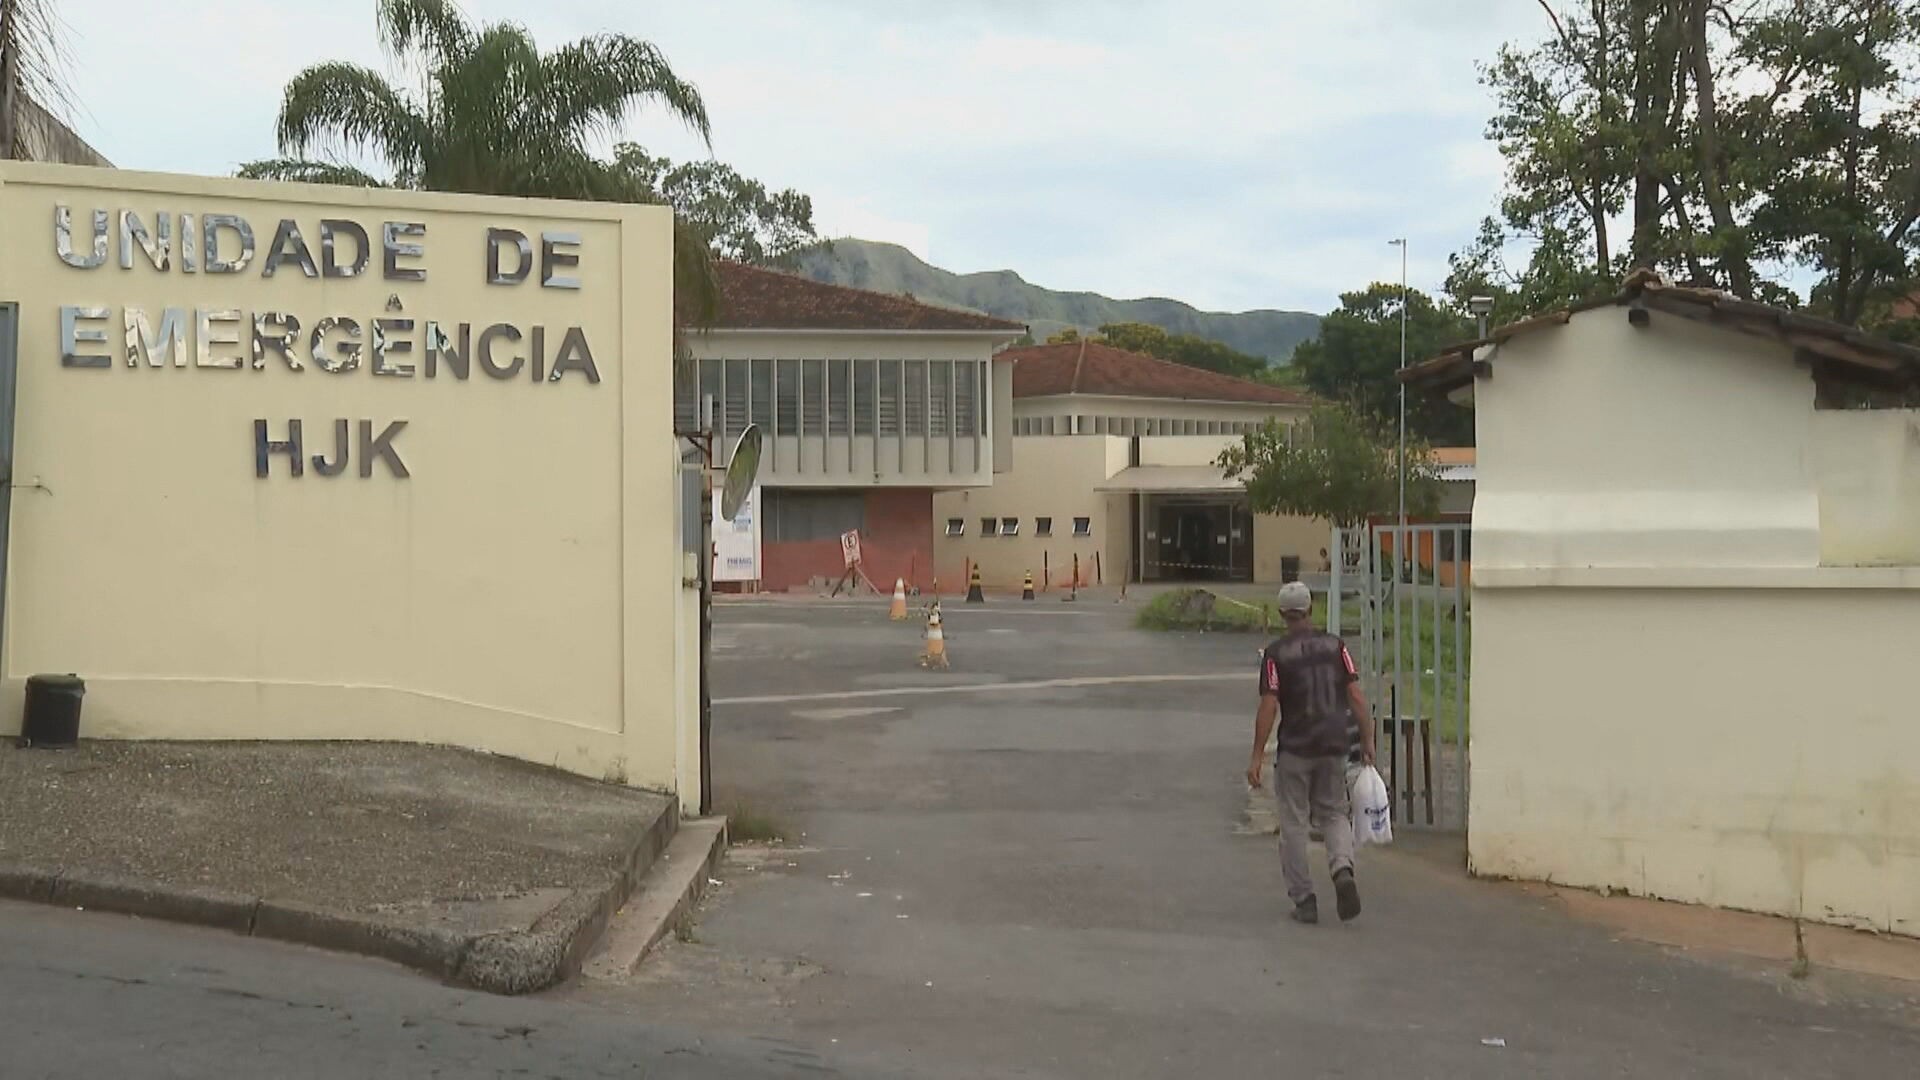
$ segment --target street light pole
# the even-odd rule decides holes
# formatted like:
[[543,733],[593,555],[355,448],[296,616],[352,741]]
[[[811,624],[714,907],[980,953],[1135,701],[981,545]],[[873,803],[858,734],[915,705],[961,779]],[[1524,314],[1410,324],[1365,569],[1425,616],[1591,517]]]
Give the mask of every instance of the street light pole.
[[[1398,387],[1398,522],[1404,539],[1407,522],[1406,491],[1406,437],[1407,419],[1406,384],[1401,380]],[[1406,238],[1401,238],[1398,243],[1402,253],[1401,332],[1399,369],[1404,371],[1407,363],[1407,339],[1409,314],[1408,243]]]

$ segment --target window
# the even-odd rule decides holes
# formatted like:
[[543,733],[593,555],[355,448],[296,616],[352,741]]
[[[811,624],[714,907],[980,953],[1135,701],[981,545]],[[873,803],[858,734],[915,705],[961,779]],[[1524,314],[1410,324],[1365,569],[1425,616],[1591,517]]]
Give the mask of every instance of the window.
[[946,530],[945,535],[952,537],[964,536],[964,518],[948,518],[946,524]]
[[1002,519],[1001,526],[1000,535],[1010,537],[1019,535],[1019,519],[1010,517]]
[[1094,421],[1094,433],[1098,435],[1104,435],[1108,434],[1108,418],[1103,417],[1096,417]]
[[825,370],[823,361],[817,359],[801,361],[802,381],[802,426],[799,433],[807,435],[819,435],[823,433],[825,422]]
[[[699,366],[699,379],[698,396],[695,403],[696,415],[713,422],[718,422],[720,409],[723,403],[720,398],[721,363],[717,361],[702,361]],[[706,397],[711,397],[713,410],[716,415],[709,417],[703,415],[704,401]]]
[[902,434],[903,412],[901,377],[902,364],[880,360],[878,364],[879,384],[879,434],[883,436],[898,436]]
[[956,435],[975,436],[982,432],[982,417],[978,409],[980,364],[973,362],[958,362],[953,365],[955,381],[955,417]]
[[726,360],[724,374],[724,404],[716,407],[722,408],[724,430],[730,437],[744,430],[748,420],[748,362],[744,360]]
[[1074,536],[1079,537],[1087,537],[1091,535],[1091,519],[1088,517],[1074,517]]
[[928,434],[928,384],[927,364],[923,361],[908,361],[904,365],[905,434],[909,436],[923,436]]
[[877,385],[876,362],[869,360],[854,361],[851,406],[854,412],[854,432],[859,435],[875,435],[877,413]]
[[799,360],[778,360],[776,370],[776,393],[775,428],[779,435],[788,436],[799,434],[801,374],[801,365]]
[[996,536],[998,528],[998,519],[993,517],[983,517],[981,520],[981,537],[988,537]]
[[1052,534],[1052,518],[1044,516],[1035,518],[1035,537],[1050,537]]
[[952,405],[953,401],[953,390],[952,381],[954,364],[946,361],[928,361],[929,433],[934,436],[948,436],[954,433]]
[[762,514],[763,539],[768,542],[783,542],[837,540],[843,533],[864,529],[865,494],[858,492],[815,491],[768,488],[764,490],[765,504]]
[[774,362],[770,360],[752,360],[749,377],[750,411],[752,422],[761,428],[763,437],[770,435],[774,412],[774,400],[772,391]]
[[697,378],[690,378],[677,371],[674,380],[675,407],[674,414],[674,423],[676,431],[692,431],[697,425],[696,409],[697,387]]
[[842,436],[849,434],[850,400],[849,396],[850,360],[828,360],[827,364],[828,372],[827,396],[828,434]]

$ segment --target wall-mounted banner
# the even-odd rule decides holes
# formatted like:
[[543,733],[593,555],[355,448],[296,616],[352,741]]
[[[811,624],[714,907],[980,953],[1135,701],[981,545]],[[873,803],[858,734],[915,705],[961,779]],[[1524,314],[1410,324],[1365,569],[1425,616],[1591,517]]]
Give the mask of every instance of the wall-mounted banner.
[[714,581],[747,582],[760,580],[761,528],[757,510],[761,490],[757,485],[745,499],[731,522],[724,520],[720,511],[721,493],[717,488],[713,494],[713,537],[715,553]]

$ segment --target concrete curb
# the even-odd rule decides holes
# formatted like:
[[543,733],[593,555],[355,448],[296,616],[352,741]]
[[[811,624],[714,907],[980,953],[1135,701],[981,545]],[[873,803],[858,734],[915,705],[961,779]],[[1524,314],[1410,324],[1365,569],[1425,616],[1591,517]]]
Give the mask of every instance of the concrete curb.
[[632,901],[616,914],[599,949],[582,970],[587,979],[616,980],[635,971],[653,946],[673,929],[683,924],[692,908],[705,893],[710,879],[726,850],[727,822],[723,817],[691,823],[680,832]]
[[62,874],[54,880],[48,902],[60,906],[99,910],[206,926],[250,934],[259,900],[213,889],[162,884],[128,877],[98,874]]
[[97,910],[201,926],[392,961],[470,988],[498,994],[523,994],[550,987],[577,973],[609,921],[679,830],[678,803],[671,803],[632,844],[617,871],[602,882],[575,890],[525,931],[488,934],[468,934],[331,911],[296,901],[250,897],[213,890],[103,874],[65,873],[41,867],[0,863],[0,898]]

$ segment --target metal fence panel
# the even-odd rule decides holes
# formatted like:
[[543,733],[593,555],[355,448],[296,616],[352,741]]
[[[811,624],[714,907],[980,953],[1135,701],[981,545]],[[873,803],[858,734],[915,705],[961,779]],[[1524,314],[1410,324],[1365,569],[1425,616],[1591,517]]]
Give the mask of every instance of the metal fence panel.
[[1395,825],[1414,828],[1465,829],[1468,805],[1470,726],[1470,610],[1468,524],[1422,524],[1333,531],[1334,550],[1343,553],[1335,566],[1328,603],[1329,627],[1346,636],[1362,674],[1362,684],[1373,710],[1379,765],[1393,798]]

